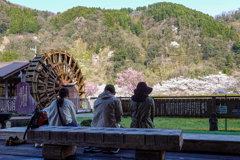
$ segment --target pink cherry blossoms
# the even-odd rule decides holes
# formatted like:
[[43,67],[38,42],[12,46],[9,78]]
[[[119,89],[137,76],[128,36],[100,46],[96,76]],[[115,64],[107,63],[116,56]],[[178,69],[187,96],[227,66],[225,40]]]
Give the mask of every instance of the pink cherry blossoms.
[[115,79],[115,82],[117,82],[117,85],[122,88],[122,90],[125,94],[132,95],[134,90],[139,82],[145,82],[146,80],[145,76],[142,72],[138,72],[132,69],[133,68],[128,68],[128,69],[123,72],[124,73],[119,73],[117,74],[118,78]]
[[86,97],[95,95],[95,93],[97,93],[99,89],[98,84],[94,82],[95,83],[91,82],[90,83],[86,83],[85,86],[85,93]]

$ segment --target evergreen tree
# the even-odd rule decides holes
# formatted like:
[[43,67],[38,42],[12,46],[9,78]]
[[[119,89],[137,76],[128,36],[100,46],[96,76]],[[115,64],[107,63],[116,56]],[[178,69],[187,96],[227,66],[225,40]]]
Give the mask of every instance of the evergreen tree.
[[109,27],[113,27],[115,25],[115,21],[113,17],[110,13],[105,13],[104,23]]
[[238,54],[240,54],[240,41],[237,41],[233,46],[233,51]]
[[226,56],[227,63],[226,61],[226,66],[232,66],[234,61],[233,56],[232,58],[231,52],[229,52],[227,58]]
[[138,21],[137,25],[136,23],[135,31],[138,36],[143,30],[143,27],[141,23]]
[[135,24],[133,22],[130,27],[131,32],[134,33],[135,33]]
[[120,16],[119,20],[119,24],[120,26],[124,26],[124,22]]
[[223,71],[224,74],[229,75],[228,68],[227,70],[226,66],[224,66]]
[[13,52],[8,51],[4,51],[2,54],[1,58],[1,62],[10,62],[18,59],[19,58],[19,54],[17,54]]
[[38,25],[37,19],[33,16],[37,16],[38,14],[36,10],[26,9],[25,7],[22,11],[22,9],[17,7],[18,6],[14,6],[9,9],[5,8],[7,14],[11,19],[9,26],[9,33],[16,34],[16,33],[31,32],[29,33],[37,32],[40,28],[39,23]]

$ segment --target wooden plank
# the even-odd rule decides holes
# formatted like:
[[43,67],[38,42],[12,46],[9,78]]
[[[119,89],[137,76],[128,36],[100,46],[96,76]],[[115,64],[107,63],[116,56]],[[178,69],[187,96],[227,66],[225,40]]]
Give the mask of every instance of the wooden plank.
[[[20,159],[29,160],[43,160],[42,155],[42,148],[36,148],[35,149],[34,144],[24,144],[17,146],[4,146],[5,141],[4,140],[0,140],[0,154],[1,159],[12,160]],[[166,160],[170,159],[179,160],[200,160],[204,159],[219,160],[219,159],[224,160],[236,160],[240,159],[240,155],[231,155],[230,156],[231,152],[227,153],[225,152],[217,154],[213,154],[213,153],[208,154],[205,152],[196,152],[198,153],[191,152],[189,153],[185,151],[186,152],[166,152]],[[68,159],[81,160],[116,160],[123,159],[134,160],[135,158],[135,150],[129,150],[121,149],[119,153],[118,154],[114,154],[92,153],[83,153],[83,149],[82,147],[78,147],[75,155],[68,158]],[[226,153],[225,155],[222,153]]]
[[51,145],[44,145],[43,150],[42,148],[42,152],[43,158],[48,159],[60,159],[58,160],[66,159],[66,157],[70,156],[75,154],[77,147],[75,146],[67,146]]
[[136,150],[135,155],[135,159],[138,160],[165,160],[165,155],[166,151],[156,151],[140,150]]
[[78,142],[84,142],[84,133],[88,130],[90,129],[88,128],[75,128],[77,129],[73,129],[69,131],[67,131],[67,141],[71,143]]
[[61,142],[66,142],[67,140],[67,132],[71,130],[72,128],[73,130],[73,127],[69,127],[61,126],[62,127],[57,127],[51,130],[49,134],[50,137],[49,138],[50,141]]
[[102,130],[95,129],[93,130],[86,131],[84,136],[85,138],[85,142],[90,143],[103,143],[103,133],[106,133],[104,132],[106,131]]
[[126,132],[124,135],[124,144],[139,145],[143,145],[145,144],[145,140],[144,135],[142,132],[138,132],[130,131],[131,132]]
[[[43,127],[29,131],[28,136],[29,136],[29,140],[34,139],[30,142],[43,142],[47,144],[51,144],[74,145],[90,145],[102,147],[112,147],[117,145],[121,148],[142,149],[148,149],[149,147],[154,150],[165,148],[167,150],[171,149],[174,150],[180,150],[182,143],[182,130],[166,129],[155,129],[133,128],[93,128],[87,127],[89,128],[73,127],[57,127]],[[155,149],[154,146],[149,145],[155,145]]]
[[116,144],[116,146],[119,144],[123,144],[123,135],[124,131],[108,131],[104,133],[104,143],[107,144]]
[[27,128],[19,127],[13,127],[5,129],[0,129],[0,140],[5,140],[9,138],[11,135],[12,137],[19,136],[17,137],[22,138],[26,129]]

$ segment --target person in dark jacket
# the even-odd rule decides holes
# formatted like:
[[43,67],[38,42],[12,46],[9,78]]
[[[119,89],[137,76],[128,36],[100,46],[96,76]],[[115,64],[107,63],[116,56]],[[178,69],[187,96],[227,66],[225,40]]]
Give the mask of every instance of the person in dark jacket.
[[134,90],[134,94],[131,99],[130,102],[130,110],[132,119],[131,123],[130,128],[155,128],[154,124],[155,106],[153,98],[149,97],[148,95],[152,92],[152,88],[147,86],[148,85],[144,82],[139,82],[136,89]]

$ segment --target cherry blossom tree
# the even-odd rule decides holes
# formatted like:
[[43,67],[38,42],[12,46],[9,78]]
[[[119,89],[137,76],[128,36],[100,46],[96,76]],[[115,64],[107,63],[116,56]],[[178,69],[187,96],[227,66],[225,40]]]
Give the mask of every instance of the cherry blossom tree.
[[218,94],[221,92],[219,91],[226,93],[239,93],[239,89],[238,85],[239,83],[238,79],[232,76],[229,76],[225,74],[220,73],[216,75],[210,75],[203,77],[199,76],[199,77],[193,79],[181,77],[169,79],[170,80],[162,81],[162,85],[158,84],[154,85],[152,95],[164,95],[168,96],[170,95],[174,96],[199,95],[203,95]]
[[134,91],[134,90],[139,82],[145,82],[146,80],[145,76],[142,72],[138,72],[132,69],[133,68],[128,68],[128,69],[123,72],[124,73],[118,73],[117,75],[117,79],[116,77],[115,82],[117,82],[117,85],[122,88],[122,92],[126,93],[124,94],[132,95]]
[[91,83],[86,83],[85,86],[85,93],[86,97],[95,95],[95,93],[97,93],[99,89],[99,87],[97,83],[89,82]]

